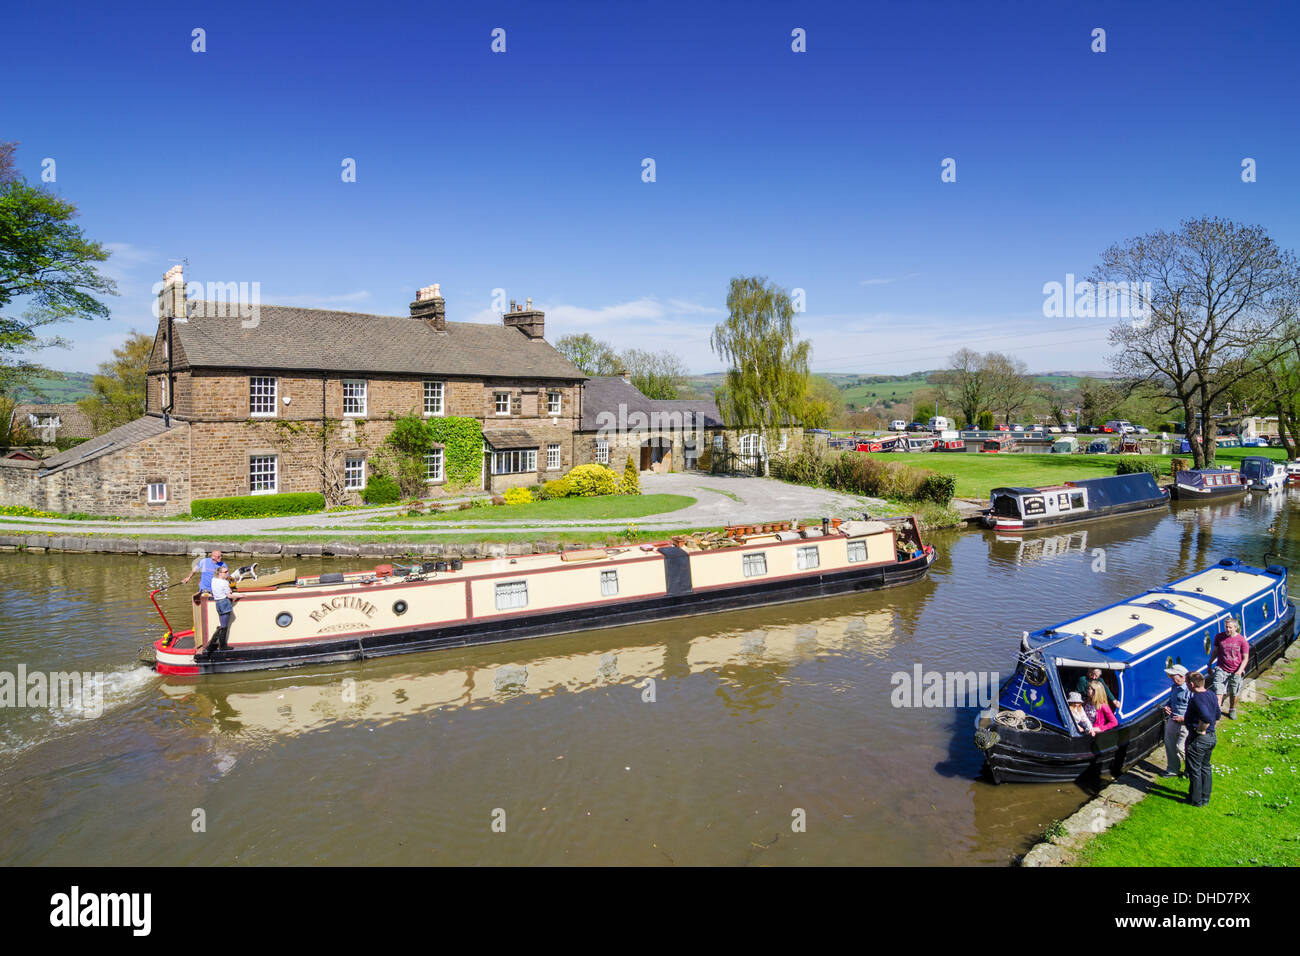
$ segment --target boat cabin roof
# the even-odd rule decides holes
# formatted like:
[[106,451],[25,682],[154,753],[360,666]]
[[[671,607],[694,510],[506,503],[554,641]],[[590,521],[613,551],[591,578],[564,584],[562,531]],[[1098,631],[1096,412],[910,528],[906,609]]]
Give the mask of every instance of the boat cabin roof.
[[1220,564],[1099,610],[1029,634],[1026,640],[1027,649],[1039,650],[1045,659],[1053,659],[1056,663],[1111,668],[1123,667],[1186,630],[1207,624],[1243,602],[1277,586],[1280,572],[1254,568],[1229,559]]

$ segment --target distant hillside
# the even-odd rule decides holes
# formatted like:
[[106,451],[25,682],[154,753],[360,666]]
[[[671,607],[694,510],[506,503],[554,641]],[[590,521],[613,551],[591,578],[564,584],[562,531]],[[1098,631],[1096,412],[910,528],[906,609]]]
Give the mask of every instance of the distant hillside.
[[17,388],[14,392],[14,399],[20,403],[44,403],[59,404],[72,403],[91,394],[91,383],[93,376],[89,373],[65,372],[61,378],[45,377],[34,379],[31,385]]

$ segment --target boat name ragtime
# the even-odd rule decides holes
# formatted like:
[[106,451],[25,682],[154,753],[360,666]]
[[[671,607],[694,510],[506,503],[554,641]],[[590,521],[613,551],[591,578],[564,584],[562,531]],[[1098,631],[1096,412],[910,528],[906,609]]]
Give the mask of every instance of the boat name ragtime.
[[351,608],[360,611],[368,618],[373,618],[377,608],[369,602],[359,598],[347,596],[338,596],[323,604],[320,609],[310,614],[311,619],[318,623],[335,610]]

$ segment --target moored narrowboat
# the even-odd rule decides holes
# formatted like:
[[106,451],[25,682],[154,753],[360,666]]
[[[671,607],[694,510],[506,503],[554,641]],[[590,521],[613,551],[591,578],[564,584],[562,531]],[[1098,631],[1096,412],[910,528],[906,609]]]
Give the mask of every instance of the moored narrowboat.
[[[1287,568],[1280,566],[1255,568],[1227,558],[1205,570],[1083,616],[1023,636],[1016,671],[1002,686],[996,714],[982,716],[975,735],[975,745],[985,753],[985,769],[995,782],[1058,782],[1074,780],[1091,772],[1117,775],[1146,755],[1163,740],[1163,708],[1173,688],[1165,670],[1179,663],[1190,671],[1206,671],[1215,640],[1229,616],[1235,617],[1252,648],[1246,676],[1252,677],[1268,667],[1295,639],[1296,608],[1287,598]],[[1102,679],[1114,697],[1117,726],[1094,736],[1080,731],[1068,714],[1067,697],[1093,668],[1102,670]]]
[[1264,456],[1247,456],[1241,459],[1240,472],[1241,479],[1250,490],[1271,493],[1282,491],[1287,481],[1286,469],[1283,465]]
[[1159,487],[1150,473],[1136,473],[1099,478],[1085,479],[1047,487],[1003,487],[991,489],[990,507],[982,519],[986,527],[1002,532],[1016,533],[1061,524],[1144,511],[1166,505],[1169,499],[1169,492]]
[[1244,495],[1248,489],[1239,473],[1227,468],[1182,469],[1174,477],[1174,481],[1170,488],[1171,497],[1176,500],[1195,501],[1227,498]]
[[193,629],[167,633],[153,645],[158,672],[187,675],[293,666],[524,639],[697,614],[784,603],[908,584],[924,576],[935,559],[934,548],[924,544],[915,517],[891,523],[866,520],[794,530],[726,536],[716,534],[678,537],[663,543],[452,562],[430,562],[412,567],[383,565],[366,572],[299,577],[287,571],[275,582],[240,581],[224,648],[214,647],[219,620],[212,597],[204,592],[193,597]]

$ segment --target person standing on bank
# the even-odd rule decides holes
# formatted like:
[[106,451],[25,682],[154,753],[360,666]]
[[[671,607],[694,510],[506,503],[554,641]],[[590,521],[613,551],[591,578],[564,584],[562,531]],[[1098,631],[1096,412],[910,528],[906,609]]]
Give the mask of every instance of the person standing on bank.
[[1191,672],[1187,678],[1192,690],[1185,717],[1188,734],[1186,746],[1186,764],[1190,784],[1188,802],[1195,807],[1208,805],[1212,789],[1212,775],[1211,756],[1216,743],[1215,725],[1222,715],[1216,695],[1205,687],[1205,675]]
[[1240,635],[1236,619],[1230,616],[1225,623],[1224,630],[1216,639],[1214,651],[1209,663],[1212,668],[1214,687],[1221,710],[1227,702],[1227,717],[1235,720],[1237,715],[1237,699],[1250,657],[1250,643]]
[[206,592],[211,593],[212,583],[215,572],[219,569],[226,568],[221,550],[216,549],[211,552],[209,557],[202,558],[197,565],[181,583],[188,583],[193,577],[196,571],[200,573],[200,593]]
[[206,647],[206,654],[209,658],[216,651],[226,649],[229,625],[233,609],[233,602],[239,599],[232,591],[228,575],[228,570],[224,565],[216,571],[212,580],[211,591],[219,618],[219,627],[210,638]]
[[1164,708],[1166,719],[1164,737],[1168,767],[1160,774],[1164,777],[1181,776],[1182,762],[1188,733],[1185,716],[1192,692],[1187,684],[1188,671],[1183,665],[1177,664],[1166,670],[1174,686],[1168,703]]

